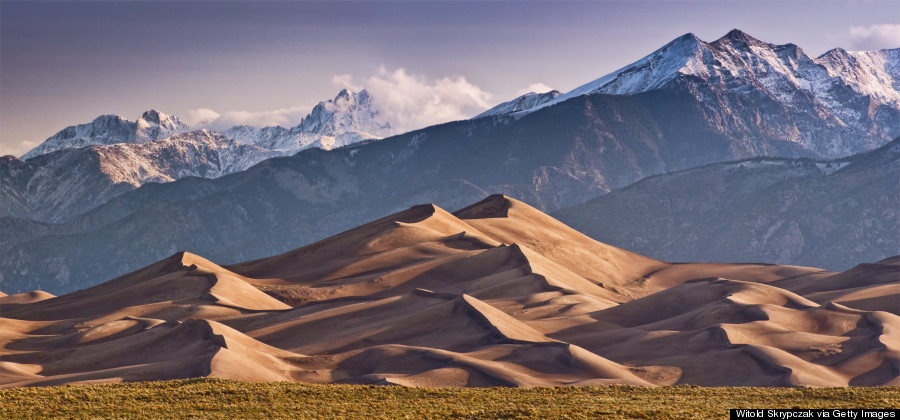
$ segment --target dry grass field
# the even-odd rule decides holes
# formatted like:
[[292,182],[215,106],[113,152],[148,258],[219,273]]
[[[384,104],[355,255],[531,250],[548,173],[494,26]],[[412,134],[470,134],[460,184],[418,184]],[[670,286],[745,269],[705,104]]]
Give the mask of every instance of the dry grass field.
[[727,418],[730,408],[900,408],[900,387],[791,388],[713,388],[686,386],[664,387],[634,387],[630,386],[530,388],[419,388],[392,386],[312,385],[286,382],[254,383],[215,379],[190,379],[173,381],[9,389],[0,390],[0,419],[45,417],[68,418],[409,418],[614,418]]

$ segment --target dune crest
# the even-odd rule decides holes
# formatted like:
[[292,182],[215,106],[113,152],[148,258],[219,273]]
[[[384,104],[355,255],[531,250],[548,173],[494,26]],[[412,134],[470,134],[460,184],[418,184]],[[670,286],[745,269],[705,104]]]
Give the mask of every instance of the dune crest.
[[411,386],[569,386],[613,384],[652,385],[832,386],[900,385],[900,257],[860,265],[840,274],[809,267],[746,264],[666,263],[598,242],[519,201],[501,194],[451,213],[431,204],[420,205],[283,254],[224,267],[185,251],[97,286],[57,297],[39,291],[0,297],[0,387],[150,380],[208,376],[253,381],[388,384]]
[[53,298],[56,296],[41,290],[32,291],[10,295],[0,292],[0,304],[8,305],[32,303]]

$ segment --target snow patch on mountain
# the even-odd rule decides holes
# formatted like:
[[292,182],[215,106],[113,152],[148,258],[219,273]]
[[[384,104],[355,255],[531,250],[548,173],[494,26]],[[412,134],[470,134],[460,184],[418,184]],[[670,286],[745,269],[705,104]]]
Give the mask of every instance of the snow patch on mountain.
[[176,117],[152,109],[145,112],[133,123],[117,115],[108,114],[99,116],[90,123],[71,126],[61,130],[21,157],[23,161],[40,155],[60,150],[77,148],[95,145],[106,145],[122,143],[144,143],[168,137],[174,134],[188,131],[189,127]]
[[164,183],[187,177],[213,178],[244,170],[263,160],[285,154],[252,145],[244,145],[209,130],[198,130],[144,143],[119,143],[108,145],[99,145],[55,151],[24,161],[6,155],[0,162],[0,216],[11,216],[47,222],[63,222],[119,195],[150,182]]
[[299,140],[291,132],[291,130],[280,126],[271,126],[262,128],[240,125],[221,132],[223,136],[242,144],[255,145],[269,150],[276,151],[290,152],[300,150],[297,146]]
[[491,116],[508,114],[533,108],[557,98],[561,93],[555,89],[548,92],[542,93],[529,92],[510,101],[502,103],[472,118],[474,119]]
[[154,110],[145,111],[134,123],[116,115],[102,115],[90,123],[67,127],[18,159],[10,156],[0,160],[0,216],[11,216],[49,222],[61,222],[83,213],[114,197],[150,182],[167,183],[186,177],[215,178],[244,170],[269,158],[289,155],[301,150],[315,147],[328,150],[357,143],[376,140],[395,133],[392,126],[373,105],[373,101],[367,91],[354,92],[344,89],[332,100],[320,102],[300,124],[292,128],[235,126],[221,133],[208,130],[191,130],[179,118]]
[[818,58],[811,58],[794,44],[774,45],[758,40],[739,30],[733,30],[723,37],[711,43],[704,42],[691,33],[682,36],[634,63],[573,90],[530,110],[561,102],[580,95],[597,93],[623,95],[635,94],[665,87],[680,76],[695,76],[728,90],[737,91],[749,85],[760,88],[766,93],[783,101],[791,101],[798,91],[809,92],[830,110],[836,111],[844,105],[833,99],[833,91],[847,85],[856,93],[871,97],[875,103],[887,105],[900,109],[900,48],[890,50],[851,52],[835,49]]
[[[515,104],[526,102],[524,97],[500,105],[480,116],[501,114],[507,109],[519,116],[583,95],[599,94],[630,95],[661,89],[682,89],[695,96],[700,102],[707,103],[722,121],[739,121],[746,116],[731,115],[731,107],[755,109],[767,121],[760,123],[762,127],[796,135],[785,135],[805,149],[824,157],[843,156],[873,148],[900,134],[900,49],[851,52],[835,49],[817,58],[810,57],[794,44],[777,45],[766,43],[738,30],[734,30],[710,44],[691,34],[683,35],[634,63],[552,99],[530,106],[516,107]],[[799,122],[797,126],[785,125],[785,120],[775,123],[773,116],[786,111],[801,116],[800,121],[820,120],[828,127],[811,126],[809,122]],[[831,130],[825,138],[817,130]]]
[[147,182],[169,182],[188,176],[213,178],[244,170],[263,160],[283,154],[252,145],[244,145],[209,130],[199,130],[191,132],[178,134],[162,139],[141,144],[127,143],[93,147],[93,151],[99,156],[101,170],[112,180],[117,183],[125,183],[137,187]]
[[841,49],[832,49],[815,60],[827,69],[829,76],[842,79],[855,91],[861,94],[872,97],[878,103],[891,104],[897,106],[900,102],[900,48],[875,51],[848,51]]
[[245,126],[237,126],[223,132],[224,136],[244,144],[253,144],[270,150],[284,152],[296,152],[307,148],[316,147],[328,150],[360,142],[379,139],[396,133],[392,126],[373,105],[373,100],[366,90],[355,92],[345,88],[333,99],[321,102],[294,128],[272,127],[257,128]]
[[698,63],[703,61],[709,53],[703,46],[703,42],[693,34],[689,33],[680,37],[638,61],[565,94],[548,103],[557,103],[567,99],[585,94],[600,93],[623,95],[634,94],[660,88],[675,78],[678,73],[690,74],[700,76],[708,76],[706,69]]
[[143,113],[136,122],[134,142],[139,143],[144,143],[168,137],[175,134],[188,131],[191,128],[186,124],[182,123],[178,117],[165,114],[153,109]]
[[36,156],[67,148],[76,148],[99,144],[111,144],[131,141],[135,133],[136,123],[128,121],[117,115],[108,114],[99,116],[89,123],[70,126],[58,132],[33,149],[22,156],[21,160],[26,160]]
[[[236,126],[219,133],[224,137],[240,144],[255,146],[281,155],[294,153],[313,146],[328,149],[345,146],[359,142],[379,139],[396,133],[392,126],[373,104],[373,99],[365,89],[357,92],[345,88],[333,99],[320,102],[297,126],[290,128],[276,126],[264,127]],[[145,111],[134,123],[116,115],[102,115],[90,123],[68,127],[52,136],[21,157],[25,160],[54,151],[97,145],[128,144],[132,143],[141,144],[167,138],[174,135],[187,132],[192,129],[177,117],[165,114],[156,110]]]

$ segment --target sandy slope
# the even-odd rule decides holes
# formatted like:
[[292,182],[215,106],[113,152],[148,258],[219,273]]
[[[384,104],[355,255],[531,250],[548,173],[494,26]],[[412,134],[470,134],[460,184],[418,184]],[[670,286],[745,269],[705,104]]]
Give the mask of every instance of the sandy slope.
[[538,386],[610,384],[660,385],[681,383],[705,385],[820,386],[900,384],[900,259],[890,259],[837,274],[807,267],[748,264],[669,264],[596,242],[523,203],[504,196],[494,196],[452,214],[432,205],[420,205],[282,255],[224,267],[186,252],[91,288],[56,298],[40,291],[0,298],[0,386],[7,387],[211,376],[246,380],[392,384],[415,386]]

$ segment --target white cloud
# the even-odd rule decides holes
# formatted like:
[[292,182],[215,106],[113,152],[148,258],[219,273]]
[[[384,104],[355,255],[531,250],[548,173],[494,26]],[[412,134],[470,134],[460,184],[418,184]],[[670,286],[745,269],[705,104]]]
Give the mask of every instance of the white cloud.
[[528,87],[524,89],[520,89],[517,93],[518,95],[522,95],[533,92],[536,93],[543,93],[548,92],[554,89],[543,83],[537,82],[539,83],[531,83]]
[[199,108],[197,109],[192,109],[188,111],[188,115],[185,122],[191,126],[204,126],[210,124],[221,116],[219,113],[209,108]]
[[246,125],[256,127],[275,126],[292,127],[298,125],[302,119],[310,112],[312,106],[299,106],[266,111],[256,111],[234,110],[225,112],[220,114],[212,109],[204,108],[192,109],[188,111],[189,124],[196,128],[208,128],[214,130],[226,130],[237,125]]
[[[399,133],[440,123],[469,118],[489,108],[491,95],[461,76],[432,79],[409,73],[401,68],[391,71],[381,66],[377,74],[358,84],[350,74],[333,75],[332,84],[339,88],[347,88],[355,91],[368,90],[373,99],[373,104]],[[247,111],[239,110],[220,113],[207,107],[188,110],[188,123],[197,128],[207,128],[215,130],[225,130],[236,125],[247,125],[257,127],[279,125],[285,127],[295,127],[311,110],[313,106],[299,106],[267,111]],[[341,107],[341,103],[327,105]]]
[[354,83],[354,79],[352,75],[348,74],[342,74],[338,75],[334,75],[332,78],[332,84],[340,88],[344,89],[344,88],[356,91],[362,90],[362,88]]
[[14,142],[10,144],[4,143],[0,143],[0,156],[11,155],[18,157],[26,153],[41,143],[37,141],[21,141],[16,143]]
[[[460,76],[432,79],[409,73],[403,67],[390,72],[382,66],[377,73],[366,81],[364,88],[368,90],[373,99],[373,103],[397,131],[403,132],[445,122],[469,118],[490,107],[489,101],[492,95]],[[345,74],[333,77],[333,82],[342,87],[352,87],[356,86],[352,77]]]
[[866,26],[851,26],[849,29],[852,49],[861,50],[875,50],[889,48],[896,48],[900,47],[900,24],[875,24]]

